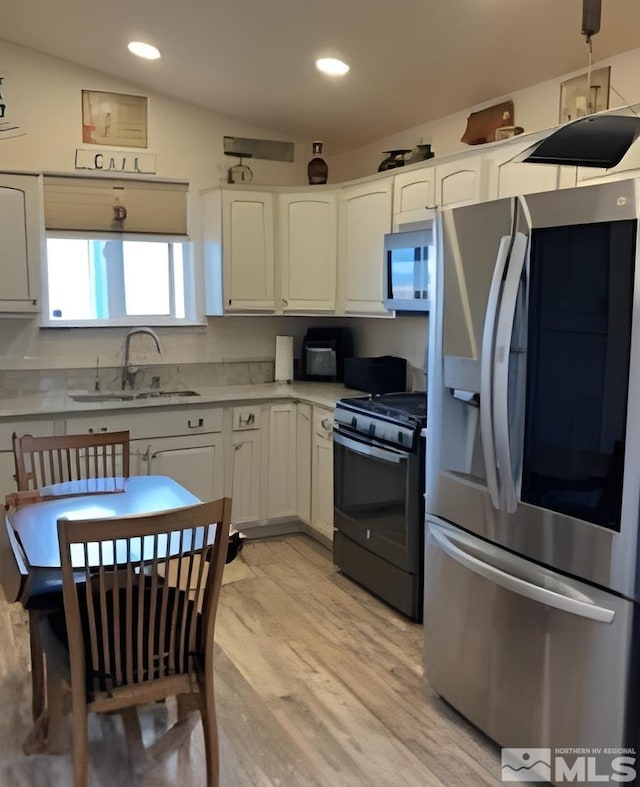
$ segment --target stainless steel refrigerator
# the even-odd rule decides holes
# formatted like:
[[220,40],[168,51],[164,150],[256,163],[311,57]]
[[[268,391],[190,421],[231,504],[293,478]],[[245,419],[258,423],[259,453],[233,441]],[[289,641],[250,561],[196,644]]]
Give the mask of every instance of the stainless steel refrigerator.
[[640,210],[640,180],[629,180],[532,195],[443,211],[440,217],[436,307],[431,319],[428,397],[424,623],[426,674],[436,692],[504,747],[634,747],[639,750],[640,574],[638,534],[640,502],[640,295],[637,233]]

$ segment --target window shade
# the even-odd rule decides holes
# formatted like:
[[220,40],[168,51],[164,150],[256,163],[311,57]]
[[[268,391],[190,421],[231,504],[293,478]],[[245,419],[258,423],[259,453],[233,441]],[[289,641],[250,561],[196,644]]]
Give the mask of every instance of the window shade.
[[87,178],[52,176],[44,176],[44,203],[45,225],[47,230],[127,232],[179,235],[187,235],[187,183],[157,182],[110,178]]

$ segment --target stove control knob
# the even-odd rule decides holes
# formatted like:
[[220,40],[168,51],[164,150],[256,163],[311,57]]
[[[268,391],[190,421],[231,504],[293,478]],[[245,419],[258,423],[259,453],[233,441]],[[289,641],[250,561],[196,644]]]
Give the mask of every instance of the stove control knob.
[[370,423],[368,431],[369,435],[373,436],[375,433],[376,427],[375,423]]
[[351,419],[351,425],[354,429],[357,428],[357,418],[354,414]]
[[405,435],[404,434],[402,431],[398,431],[398,440],[399,444],[403,444],[404,442]]

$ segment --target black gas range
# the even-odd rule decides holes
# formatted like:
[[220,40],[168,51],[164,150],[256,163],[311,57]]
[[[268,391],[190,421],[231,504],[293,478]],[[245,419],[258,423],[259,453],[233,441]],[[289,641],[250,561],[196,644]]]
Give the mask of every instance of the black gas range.
[[422,620],[425,445],[423,429],[426,425],[426,395],[423,391],[345,398],[337,403],[334,416],[334,561],[345,574],[414,620]]

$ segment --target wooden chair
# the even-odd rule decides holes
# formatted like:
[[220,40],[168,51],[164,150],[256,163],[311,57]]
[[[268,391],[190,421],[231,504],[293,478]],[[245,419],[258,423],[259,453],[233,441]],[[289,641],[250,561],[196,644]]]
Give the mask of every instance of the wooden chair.
[[37,437],[26,435],[19,437],[14,433],[12,438],[15,463],[15,475],[18,491],[41,488],[52,484],[85,479],[111,477],[129,477],[129,431],[94,433],[61,436]]
[[[42,437],[26,435],[20,437],[14,433],[12,439],[15,467],[15,476],[18,492],[40,489],[51,484],[87,479],[115,476],[129,477],[129,431],[119,432]],[[50,593],[47,597],[39,598],[29,610],[32,692],[32,715],[35,722],[43,715],[45,703],[45,670],[41,648],[38,617],[43,606],[47,608],[54,599]],[[61,597],[55,602],[61,605]]]
[[[214,696],[214,628],[229,535],[231,500],[227,498],[159,513],[97,520],[59,520],[58,529],[63,580],[64,612],[42,617],[42,638],[47,658],[50,730],[62,722],[54,711],[64,706],[59,691],[70,690],[72,711],[74,787],[86,787],[88,770],[87,713],[122,711],[131,748],[149,756],[165,747],[162,740],[147,749],[143,748],[135,706],[171,696],[178,696],[179,724],[184,724],[187,709],[199,708],[203,721],[208,787],[219,785],[219,758]],[[93,565],[79,570],[85,574],[85,583],[78,583],[78,562]]]

